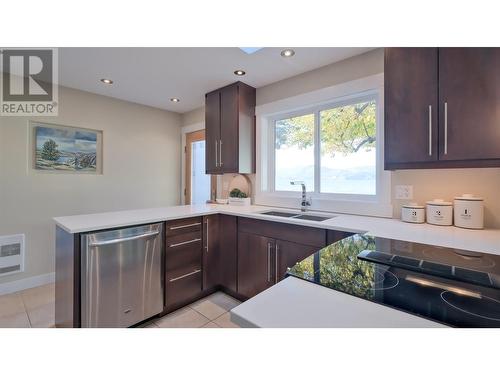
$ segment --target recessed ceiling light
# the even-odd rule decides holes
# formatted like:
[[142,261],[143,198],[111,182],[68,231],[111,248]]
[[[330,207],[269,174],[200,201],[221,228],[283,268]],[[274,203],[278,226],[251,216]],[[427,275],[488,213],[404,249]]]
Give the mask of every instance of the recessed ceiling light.
[[281,56],[284,57],[292,57],[295,53],[296,52],[292,49],[285,49],[281,51]]
[[100,82],[107,84],[111,84],[109,85],[113,84],[113,81],[111,79],[103,78],[99,80],[102,81]]
[[176,103],[180,101],[180,99],[176,98],[170,98],[171,103],[172,102],[176,102]]
[[242,76],[246,74],[246,72],[242,70],[235,70],[234,73],[235,75]]

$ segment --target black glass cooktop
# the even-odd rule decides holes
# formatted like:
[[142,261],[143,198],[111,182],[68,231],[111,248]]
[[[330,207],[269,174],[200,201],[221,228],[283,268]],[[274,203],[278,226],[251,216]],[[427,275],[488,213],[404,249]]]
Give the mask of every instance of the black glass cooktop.
[[452,326],[461,327],[500,327],[500,256],[375,237],[363,235],[354,235],[326,247],[295,265],[288,274],[338,291],[414,314]]

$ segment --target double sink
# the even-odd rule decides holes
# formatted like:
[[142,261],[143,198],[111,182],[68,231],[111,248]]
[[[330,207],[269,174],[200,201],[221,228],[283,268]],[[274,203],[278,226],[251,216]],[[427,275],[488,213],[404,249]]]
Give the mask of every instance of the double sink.
[[324,216],[308,214],[282,211],[266,211],[264,212],[260,212],[260,214],[272,216],[284,217],[289,218],[305,220],[314,221],[318,221],[318,222],[327,220],[336,217],[334,216]]

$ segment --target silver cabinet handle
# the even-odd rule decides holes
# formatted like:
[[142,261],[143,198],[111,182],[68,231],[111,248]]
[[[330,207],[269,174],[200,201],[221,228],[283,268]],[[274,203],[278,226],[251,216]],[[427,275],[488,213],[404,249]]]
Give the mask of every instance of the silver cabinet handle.
[[88,247],[92,247],[108,245],[125,242],[151,237],[155,236],[159,234],[159,231],[151,231],[153,232],[149,232],[133,236],[108,240],[96,242],[89,243]]
[[433,106],[429,105],[429,156],[432,156],[432,107]]
[[178,243],[168,245],[170,246],[168,247],[176,247],[196,242],[201,241],[201,238],[197,238],[195,239]]
[[219,141],[215,140],[215,167],[217,168],[219,166],[218,163],[218,142]]
[[173,282],[187,277],[195,274],[201,272],[201,271],[202,270],[198,269],[194,271],[183,275],[175,278],[170,279],[169,282]]
[[444,104],[444,154],[446,155],[448,152],[448,121],[447,108],[448,106],[446,101]]
[[206,251],[208,254],[209,250],[209,220],[207,217],[206,222]]
[[223,141],[219,140],[219,165],[221,168],[223,164],[222,159],[222,142]]
[[268,241],[267,248],[267,280],[269,283],[271,279],[270,268],[271,268],[270,264],[271,260],[271,245]]
[[275,246],[275,283],[278,283],[279,276],[278,275],[278,257],[279,247],[277,243]]
[[185,228],[196,226],[200,225],[200,223],[192,223],[194,224],[189,224],[177,226],[172,227],[168,228],[171,230],[175,230]]

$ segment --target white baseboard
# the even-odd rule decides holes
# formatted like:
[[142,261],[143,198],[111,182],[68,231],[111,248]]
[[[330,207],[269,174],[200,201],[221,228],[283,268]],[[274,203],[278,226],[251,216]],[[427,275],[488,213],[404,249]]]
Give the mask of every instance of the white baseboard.
[[50,273],[13,281],[4,283],[0,283],[0,295],[8,294],[35,287],[51,283],[55,281],[55,273]]

